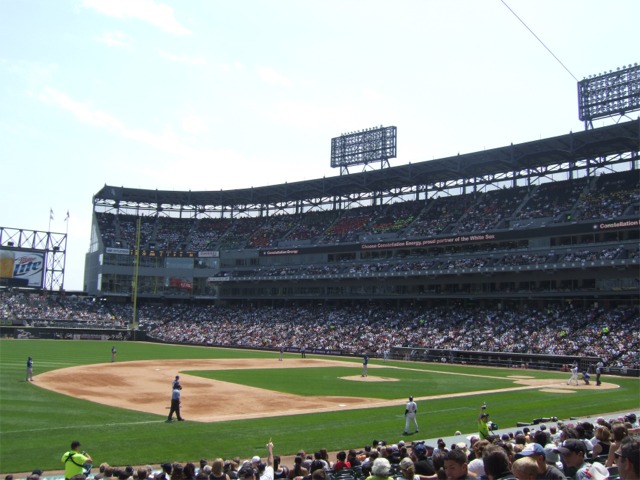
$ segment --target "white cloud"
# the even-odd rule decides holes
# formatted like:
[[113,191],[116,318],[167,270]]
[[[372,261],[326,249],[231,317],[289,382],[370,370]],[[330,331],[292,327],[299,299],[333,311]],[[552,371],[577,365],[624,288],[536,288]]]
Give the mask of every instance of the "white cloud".
[[204,133],[209,130],[207,124],[203,118],[193,115],[182,118],[181,122],[183,130],[188,133],[194,135],[198,135]]
[[290,87],[294,84],[290,79],[270,67],[258,67],[257,69],[260,77],[263,81],[270,84],[282,86],[286,87]]
[[96,38],[101,43],[103,43],[109,46],[118,47],[128,47],[131,42],[131,38],[127,35],[122,32],[118,31],[112,32],[106,32]]
[[187,64],[192,65],[206,65],[207,62],[205,58],[201,57],[194,57],[186,55],[179,55],[160,50],[158,53],[164,58],[174,62]]
[[175,18],[173,8],[150,0],[83,0],[83,5],[88,8],[92,8],[102,14],[113,17],[123,19],[137,19],[153,25],[167,32],[178,35],[188,35],[192,33]]
[[168,127],[160,134],[143,129],[130,128],[116,117],[108,113],[93,108],[90,104],[80,102],[71,98],[63,92],[47,87],[40,96],[40,100],[54,105],[69,112],[83,123],[102,128],[115,133],[121,136],[147,145],[155,149],[168,153],[183,155],[191,155],[195,153],[193,149],[183,143]]
[[234,71],[244,71],[245,67],[242,63],[238,62],[235,62],[231,64],[220,64],[219,66],[221,70],[225,73],[228,73]]

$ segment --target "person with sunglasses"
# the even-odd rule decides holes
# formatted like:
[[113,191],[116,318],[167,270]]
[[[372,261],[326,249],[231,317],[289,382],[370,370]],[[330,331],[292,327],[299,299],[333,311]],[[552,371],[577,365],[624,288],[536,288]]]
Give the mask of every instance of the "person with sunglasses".
[[631,480],[640,479],[640,437],[635,435],[626,437],[621,441],[619,449],[615,451],[616,464],[618,468],[618,472],[621,480]]

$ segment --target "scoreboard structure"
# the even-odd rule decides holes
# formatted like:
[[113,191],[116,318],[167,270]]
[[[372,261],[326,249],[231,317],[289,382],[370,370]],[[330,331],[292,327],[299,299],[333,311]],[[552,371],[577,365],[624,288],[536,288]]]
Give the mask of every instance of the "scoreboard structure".
[[589,76],[578,83],[579,119],[585,123],[585,129],[593,128],[593,120],[618,115],[623,116],[640,109],[640,66],[636,63],[627,67],[619,68],[615,71]]
[[379,162],[381,168],[390,166],[388,160],[396,157],[397,149],[397,130],[396,126],[371,128],[360,131],[347,133],[332,139],[331,144],[331,168],[339,167],[341,175],[348,172],[348,167],[358,165],[369,166]]
[[67,234],[4,227],[0,227],[0,286],[10,288],[16,287],[49,290],[64,290],[64,274],[66,259]]

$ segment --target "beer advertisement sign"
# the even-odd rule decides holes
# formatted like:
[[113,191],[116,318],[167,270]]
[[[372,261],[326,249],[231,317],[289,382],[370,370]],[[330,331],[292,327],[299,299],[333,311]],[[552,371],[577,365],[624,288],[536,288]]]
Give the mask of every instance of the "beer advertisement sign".
[[0,278],[3,282],[17,286],[34,287],[41,288],[42,284],[45,265],[45,256],[44,252],[38,252],[10,249],[0,249]]

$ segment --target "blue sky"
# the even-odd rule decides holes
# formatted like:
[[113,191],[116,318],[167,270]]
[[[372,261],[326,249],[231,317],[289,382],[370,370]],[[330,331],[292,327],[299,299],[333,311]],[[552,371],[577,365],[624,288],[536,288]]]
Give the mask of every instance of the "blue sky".
[[[215,190],[250,187],[340,175],[330,167],[330,139],[345,132],[381,125],[398,127],[398,158],[390,161],[392,166],[523,142],[585,129],[578,117],[576,79],[638,62],[637,20],[640,16],[640,2],[633,0],[505,0],[508,5],[567,67],[569,73],[499,0],[225,0],[0,0],[0,150],[3,174],[0,178],[0,226],[69,232],[65,289],[82,289],[84,260],[89,244],[93,196],[104,184],[154,189],[183,190]],[[612,121],[599,120],[596,127]]]

